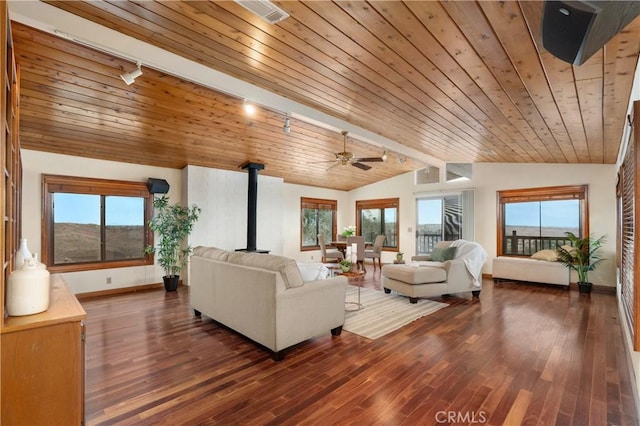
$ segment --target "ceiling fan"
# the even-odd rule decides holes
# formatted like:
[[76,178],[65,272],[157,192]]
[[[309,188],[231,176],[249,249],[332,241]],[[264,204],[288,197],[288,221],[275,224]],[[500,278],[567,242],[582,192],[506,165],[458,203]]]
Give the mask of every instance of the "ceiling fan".
[[337,165],[341,165],[345,166],[350,164],[351,165],[365,171],[371,169],[371,166],[363,163],[370,162],[382,162],[386,161],[387,157],[386,148],[384,151],[383,156],[377,157],[355,158],[353,152],[346,151],[347,131],[342,131],[343,138],[343,151],[341,152],[335,153],[335,160],[330,161],[338,161],[333,166],[329,167],[329,169]]

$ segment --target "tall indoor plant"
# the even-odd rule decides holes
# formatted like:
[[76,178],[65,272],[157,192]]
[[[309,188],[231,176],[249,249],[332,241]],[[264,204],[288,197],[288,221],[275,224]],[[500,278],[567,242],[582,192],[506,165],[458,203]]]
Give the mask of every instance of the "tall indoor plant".
[[567,238],[571,241],[572,247],[561,246],[557,250],[559,261],[563,263],[566,267],[577,272],[578,278],[578,284],[580,293],[591,293],[592,284],[588,279],[588,272],[593,271],[604,259],[599,256],[598,252],[605,241],[605,235],[595,239],[589,236],[581,238],[570,232],[566,232]]
[[178,285],[180,272],[185,265],[193,249],[188,245],[184,246],[184,240],[191,232],[195,223],[198,219],[201,209],[195,205],[191,207],[183,207],[177,203],[169,205],[169,196],[163,195],[154,199],[154,214],[149,223],[149,228],[159,236],[156,247],[150,246],[145,247],[145,253],[149,254],[156,253],[158,257],[158,263],[163,269],[165,273],[163,278],[166,291],[175,291]]

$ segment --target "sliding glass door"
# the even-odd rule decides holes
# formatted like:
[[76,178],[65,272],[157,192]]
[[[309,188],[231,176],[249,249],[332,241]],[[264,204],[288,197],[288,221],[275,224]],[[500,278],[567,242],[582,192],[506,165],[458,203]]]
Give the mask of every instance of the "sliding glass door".
[[417,198],[416,253],[421,254],[430,253],[435,245],[442,240],[451,241],[459,239],[473,239],[473,191],[465,191],[455,194],[428,196]]

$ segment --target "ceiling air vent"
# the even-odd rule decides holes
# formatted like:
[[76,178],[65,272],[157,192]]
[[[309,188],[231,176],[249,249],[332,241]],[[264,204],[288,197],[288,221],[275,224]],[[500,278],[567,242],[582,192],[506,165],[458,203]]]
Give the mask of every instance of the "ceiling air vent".
[[242,6],[254,14],[271,24],[275,24],[289,17],[289,14],[272,3],[267,0],[235,0],[236,3]]
[[427,184],[436,183],[440,182],[440,169],[434,166],[428,165],[426,168],[415,171],[415,176],[416,184]]

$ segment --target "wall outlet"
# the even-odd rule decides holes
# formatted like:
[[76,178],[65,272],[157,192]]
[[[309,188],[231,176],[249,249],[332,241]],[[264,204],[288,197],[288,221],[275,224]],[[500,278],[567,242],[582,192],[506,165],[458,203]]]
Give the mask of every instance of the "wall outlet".
[[106,283],[107,285],[112,283],[112,278],[110,277],[106,277]]

